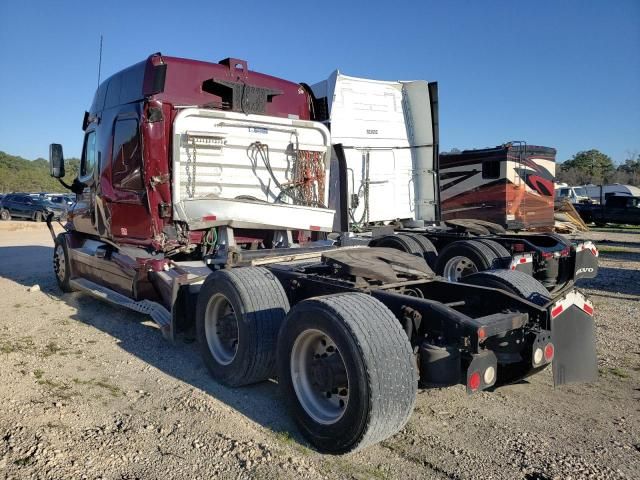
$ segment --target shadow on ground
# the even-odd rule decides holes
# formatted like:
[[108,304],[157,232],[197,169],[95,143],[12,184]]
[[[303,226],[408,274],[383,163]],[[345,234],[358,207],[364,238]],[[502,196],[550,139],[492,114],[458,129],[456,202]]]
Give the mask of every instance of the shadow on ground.
[[82,293],[63,294],[58,287],[52,269],[53,247],[35,246],[0,247],[0,276],[28,287],[38,284],[43,292],[53,298],[61,300],[78,310],[71,318],[96,328],[116,338],[120,347],[150,365],[172,376],[205,392],[228,405],[252,420],[276,432],[290,432],[299,443],[307,445],[288,416],[276,382],[270,381],[235,389],[226,387],[214,381],[210,376],[200,357],[197,343],[183,339],[172,343],[164,339],[159,329],[153,324],[149,317],[107,304]]
[[[577,286],[583,288],[595,289],[613,293],[638,296],[637,300],[640,300],[640,270],[629,268],[616,268],[599,266],[598,276],[593,279],[578,280]],[[634,260],[638,260],[637,254]],[[614,258],[621,258],[617,256]]]

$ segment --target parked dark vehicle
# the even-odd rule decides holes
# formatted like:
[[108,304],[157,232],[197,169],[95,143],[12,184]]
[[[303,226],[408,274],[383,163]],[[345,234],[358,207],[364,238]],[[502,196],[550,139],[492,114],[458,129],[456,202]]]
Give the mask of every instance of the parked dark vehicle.
[[54,220],[62,218],[66,215],[67,210],[66,205],[63,206],[50,202],[47,198],[30,196],[29,194],[15,193],[4,196],[0,201],[0,220],[9,220],[13,217],[29,219],[36,221],[42,221],[46,220],[48,214],[52,211]]
[[608,223],[623,224],[640,225],[640,197],[636,196],[611,196],[606,198],[604,205],[598,204],[576,204],[574,206],[586,223],[594,223],[597,225],[604,225]]
[[54,195],[56,196],[51,196],[49,199],[52,203],[62,208],[66,208],[76,202],[74,196],[70,195]]

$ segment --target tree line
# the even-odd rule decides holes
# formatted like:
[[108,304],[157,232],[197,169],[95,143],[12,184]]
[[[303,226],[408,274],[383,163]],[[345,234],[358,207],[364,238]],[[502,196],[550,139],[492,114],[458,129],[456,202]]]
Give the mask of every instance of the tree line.
[[627,159],[617,167],[609,156],[595,149],[585,151],[581,151],[577,153],[570,159],[558,165],[556,176],[558,182],[565,182],[570,185],[596,184],[594,185],[617,183],[640,186],[640,156],[637,152],[629,153]]
[[[62,192],[67,191],[60,184],[57,179],[51,177],[48,160],[41,158],[30,160],[17,156],[13,156],[0,150],[0,193],[17,192]],[[70,184],[77,175],[79,168],[80,160],[76,158],[65,159],[65,166],[66,174],[64,178],[65,182]]]
[[[557,181],[567,183],[571,185],[620,183],[640,186],[640,155],[636,152],[628,154],[628,158],[617,167],[609,156],[595,149],[577,152],[571,159],[557,165],[556,175]],[[57,180],[50,176],[48,161],[42,158],[30,160],[0,151],[0,193],[15,192],[59,192],[64,190]],[[80,160],[76,158],[70,158],[65,161],[66,174],[63,180],[70,184],[77,175],[79,168]],[[453,153],[460,150],[452,149]]]

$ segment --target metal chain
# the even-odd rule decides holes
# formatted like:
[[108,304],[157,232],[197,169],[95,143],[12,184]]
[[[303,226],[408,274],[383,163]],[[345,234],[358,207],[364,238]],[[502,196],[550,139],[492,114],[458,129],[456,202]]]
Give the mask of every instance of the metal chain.
[[[195,187],[196,167],[196,163],[197,155],[195,138],[191,137],[191,141],[192,153],[190,153],[188,142],[186,147],[187,159],[186,166],[187,184],[186,191],[189,198],[193,198],[195,195]],[[190,172],[193,170],[193,173]]]

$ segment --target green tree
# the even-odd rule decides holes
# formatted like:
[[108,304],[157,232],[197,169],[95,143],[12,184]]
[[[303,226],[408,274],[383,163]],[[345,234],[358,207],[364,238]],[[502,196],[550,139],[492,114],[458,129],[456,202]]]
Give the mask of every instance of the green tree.
[[[0,151],[0,193],[13,192],[60,192],[65,191],[64,187],[55,179],[50,176],[48,161],[41,158],[32,161]],[[79,166],[79,160],[75,158],[65,160],[66,174],[64,180],[70,184],[77,175]]]
[[561,169],[566,172],[574,169],[581,177],[588,177],[591,183],[597,184],[606,183],[608,179],[615,171],[615,167],[611,158],[607,155],[595,149],[585,151],[581,151],[573,155],[572,159],[566,161],[561,165]]

